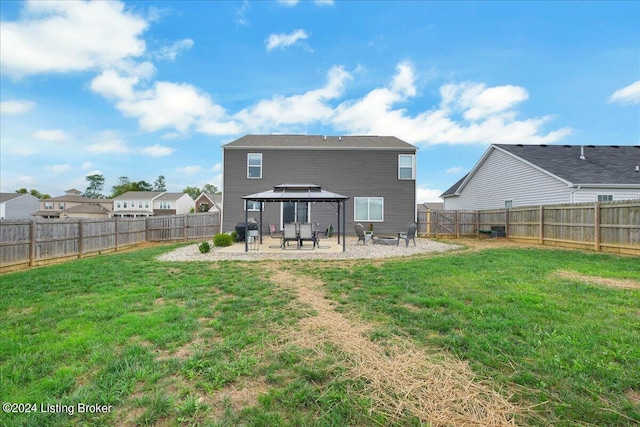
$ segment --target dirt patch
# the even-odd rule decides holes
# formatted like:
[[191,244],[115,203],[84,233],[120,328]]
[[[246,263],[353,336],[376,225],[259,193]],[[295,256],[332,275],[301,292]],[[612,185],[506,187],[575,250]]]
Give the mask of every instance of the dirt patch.
[[594,276],[588,276],[575,272],[563,270],[560,270],[553,273],[551,277],[554,277],[572,280],[584,282],[591,284],[621,289],[640,289],[640,281],[637,281],[629,279],[619,279],[605,278]]
[[637,391],[632,389],[628,389],[624,393],[629,400],[633,403],[636,404],[640,404],[640,391]]
[[298,296],[298,302],[306,305],[318,314],[301,320],[297,325],[299,329],[290,333],[290,340],[294,344],[321,352],[326,344],[337,346],[346,356],[349,362],[348,377],[362,379],[367,386],[367,392],[373,403],[371,410],[399,419],[406,414],[410,414],[433,426],[455,425],[492,426],[514,425],[513,416],[519,412],[518,408],[476,378],[467,363],[457,360],[450,355],[435,352],[430,353],[418,348],[408,339],[396,337],[388,347],[372,341],[367,337],[373,329],[371,325],[349,318],[335,310],[332,302],[326,299],[321,292],[322,282],[308,277],[297,276],[290,271],[276,270],[269,276],[271,280],[286,289],[294,290]]

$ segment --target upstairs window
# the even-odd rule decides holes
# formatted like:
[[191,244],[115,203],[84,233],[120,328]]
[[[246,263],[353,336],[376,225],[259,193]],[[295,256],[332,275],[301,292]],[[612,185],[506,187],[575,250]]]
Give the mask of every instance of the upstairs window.
[[159,206],[160,209],[171,209],[171,202],[167,201],[160,201]]
[[415,180],[416,176],[416,172],[415,155],[406,155],[402,154],[398,156],[398,180]]
[[608,195],[601,194],[597,195],[597,201],[600,202],[608,202],[613,201],[613,195]]
[[65,203],[61,202],[60,204],[59,202],[59,209],[63,210],[64,208],[65,210]]
[[249,153],[247,156],[247,178],[256,179],[262,179],[262,153]]
[[54,207],[54,203],[52,202],[45,202],[44,205],[44,209],[47,210],[52,210]]

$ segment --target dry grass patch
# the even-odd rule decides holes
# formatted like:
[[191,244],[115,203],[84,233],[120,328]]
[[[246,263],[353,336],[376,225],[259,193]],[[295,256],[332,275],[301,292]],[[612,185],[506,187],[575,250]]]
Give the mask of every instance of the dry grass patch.
[[585,275],[575,272],[563,270],[560,270],[553,273],[553,277],[584,282],[591,284],[621,289],[640,289],[640,281],[637,281],[629,279],[619,279],[605,278]]
[[322,282],[309,277],[297,276],[289,271],[276,270],[271,273],[270,279],[282,287],[295,290],[299,301],[314,310],[318,314],[299,321],[298,330],[290,332],[290,343],[321,353],[327,344],[337,347],[347,359],[347,376],[362,380],[366,385],[366,390],[373,403],[371,410],[399,420],[404,416],[410,414],[433,426],[456,425],[483,426],[514,426],[514,417],[520,410],[488,385],[477,379],[468,364],[443,353],[430,353],[418,348],[407,338],[395,337],[390,345],[373,342],[367,337],[373,330],[371,325],[348,318],[333,308],[333,303],[325,298],[320,290]]

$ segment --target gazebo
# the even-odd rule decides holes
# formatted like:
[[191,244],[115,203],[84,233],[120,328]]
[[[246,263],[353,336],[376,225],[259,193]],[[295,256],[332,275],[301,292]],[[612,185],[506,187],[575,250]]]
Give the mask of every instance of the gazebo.
[[[262,243],[262,235],[263,209],[266,204],[274,202],[312,202],[331,203],[336,207],[337,213],[337,240],[339,245],[342,233],[343,252],[346,251],[345,235],[345,210],[347,197],[321,188],[321,186],[312,184],[282,184],[276,186],[271,190],[253,194],[241,197],[246,201],[260,202],[260,210],[259,231],[260,243]],[[245,235],[248,236],[248,210],[245,210]],[[248,252],[248,237],[245,238],[245,252]]]

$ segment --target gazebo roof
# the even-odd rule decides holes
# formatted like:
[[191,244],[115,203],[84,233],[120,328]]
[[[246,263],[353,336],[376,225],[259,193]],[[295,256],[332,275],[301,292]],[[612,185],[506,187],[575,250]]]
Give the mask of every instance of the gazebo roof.
[[349,197],[323,189],[320,186],[312,184],[282,184],[274,187],[275,189],[249,195],[243,196],[242,199],[246,200],[262,202],[275,202],[292,201],[315,202],[339,202],[347,200]]

